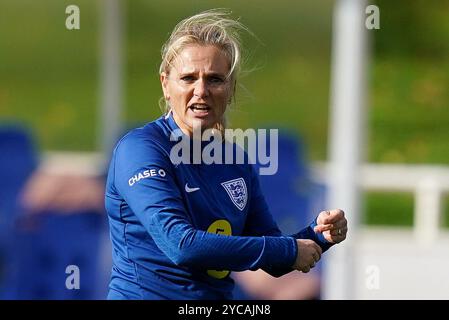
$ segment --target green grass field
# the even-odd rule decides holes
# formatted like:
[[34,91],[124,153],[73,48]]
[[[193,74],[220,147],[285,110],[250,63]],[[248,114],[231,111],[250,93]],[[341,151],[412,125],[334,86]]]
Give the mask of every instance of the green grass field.
[[[126,22],[124,118],[131,125],[148,121],[161,114],[157,103],[161,93],[157,72],[160,59],[160,48],[174,24],[181,18],[202,10],[214,7],[229,7],[261,40],[245,38],[249,50],[247,70],[253,70],[241,77],[236,109],[230,112],[231,126],[244,128],[276,125],[289,128],[301,135],[306,143],[309,160],[326,160],[329,103],[331,19],[333,0],[316,1],[262,0],[256,3],[240,1],[215,1],[133,0],[124,2]],[[101,8],[98,1],[77,0],[81,13],[81,30],[70,31],[65,28],[65,8],[73,1],[57,0],[3,0],[0,4],[0,120],[25,122],[35,131],[40,148],[44,150],[96,150],[98,92],[99,32]],[[372,51],[369,67],[369,93],[366,156],[368,162],[449,164],[449,20],[447,16],[449,1],[383,1],[377,1],[381,11],[381,30],[370,31]],[[410,195],[376,194],[368,193],[366,199],[366,224],[412,224],[413,199]],[[449,206],[446,200],[446,216],[449,216]]]

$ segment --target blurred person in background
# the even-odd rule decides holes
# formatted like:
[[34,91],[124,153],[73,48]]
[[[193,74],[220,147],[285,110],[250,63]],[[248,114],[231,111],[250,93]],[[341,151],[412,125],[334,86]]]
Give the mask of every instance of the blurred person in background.
[[[239,22],[230,18],[226,11],[217,9],[204,12],[183,20],[177,25],[163,48],[160,78],[167,110],[162,117],[130,132],[121,139],[115,148],[109,168],[105,196],[106,209],[108,213],[113,254],[113,264],[108,299],[231,299],[234,282],[230,276],[230,271],[254,270],[261,269],[277,277],[294,271],[309,272],[320,259],[323,252],[346,238],[347,224],[343,210],[322,211],[309,226],[290,236],[284,236],[273,219],[260,189],[256,171],[246,160],[244,164],[199,163],[191,164],[187,161],[174,164],[172,154],[173,148],[186,141],[188,146],[195,143],[195,131],[211,133],[211,137],[219,137],[219,148],[231,147],[235,155],[240,149],[236,144],[222,139],[225,126],[225,112],[234,95],[241,58],[239,33],[247,29]],[[201,152],[213,142],[199,141]],[[186,160],[197,157],[193,152]]]
[[68,214],[85,210],[91,210],[98,213],[104,213],[104,203],[103,199],[104,191],[104,180],[100,177],[70,173],[56,173],[40,169],[35,171],[27,182],[21,196],[21,201],[24,207],[31,213],[36,213],[49,211],[53,211]]
[[[2,230],[0,242],[0,299],[98,299],[105,296],[104,268],[110,269],[110,260],[102,254],[104,246],[109,248],[103,240],[106,236],[104,209],[104,176],[84,172],[72,158],[61,161],[61,159],[40,161],[31,130],[17,124],[0,124],[0,160],[2,164],[0,172],[1,181],[8,182],[0,184],[0,226]],[[67,286],[67,266],[75,266],[83,273],[76,290],[71,290]]]

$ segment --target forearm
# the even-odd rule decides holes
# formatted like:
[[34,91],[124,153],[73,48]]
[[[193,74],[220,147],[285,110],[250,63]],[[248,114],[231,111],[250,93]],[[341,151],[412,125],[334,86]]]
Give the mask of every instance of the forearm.
[[278,237],[264,236],[256,237],[228,236],[210,233],[201,230],[197,230],[184,221],[168,224],[161,221],[157,222],[156,216],[148,229],[153,239],[161,250],[176,264],[192,267],[208,269],[223,269],[236,271],[249,270],[255,270],[259,268],[280,268],[293,265],[296,255],[296,243],[293,238],[280,236]]

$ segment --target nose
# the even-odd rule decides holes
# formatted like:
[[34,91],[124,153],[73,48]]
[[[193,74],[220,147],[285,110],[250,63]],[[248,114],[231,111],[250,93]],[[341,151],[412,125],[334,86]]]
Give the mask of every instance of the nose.
[[203,79],[199,79],[195,82],[194,91],[194,95],[198,97],[204,97],[208,96],[208,89],[206,81]]

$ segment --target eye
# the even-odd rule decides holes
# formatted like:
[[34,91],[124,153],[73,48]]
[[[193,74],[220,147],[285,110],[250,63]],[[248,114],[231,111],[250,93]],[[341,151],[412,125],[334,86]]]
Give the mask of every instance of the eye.
[[212,76],[214,77],[211,77],[207,80],[212,84],[213,84],[217,85],[222,84],[224,83],[224,79],[221,78],[217,76]]
[[193,76],[189,75],[185,76],[183,76],[182,75],[181,80],[188,83],[191,83],[195,81],[195,78]]

